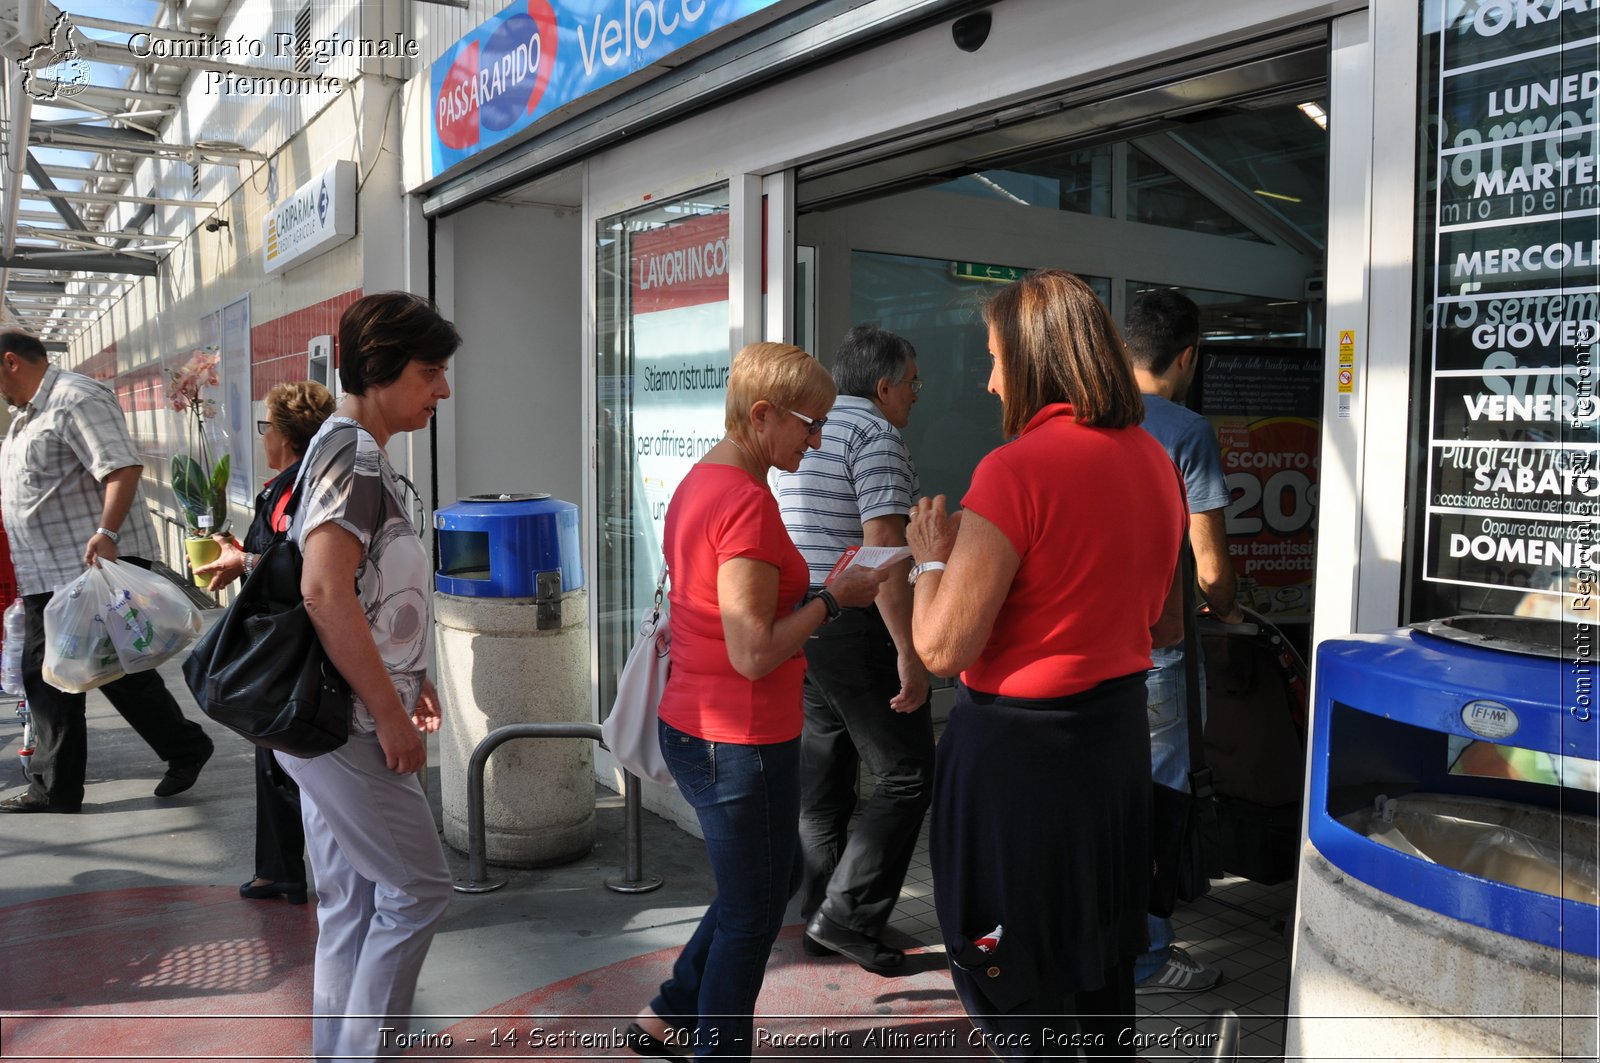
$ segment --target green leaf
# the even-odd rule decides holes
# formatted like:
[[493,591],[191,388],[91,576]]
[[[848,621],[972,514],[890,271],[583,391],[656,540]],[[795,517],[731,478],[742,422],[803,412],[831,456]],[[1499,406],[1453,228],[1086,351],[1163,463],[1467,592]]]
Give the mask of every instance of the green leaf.
[[227,522],[227,502],[226,491],[230,475],[230,454],[224,453],[217,462],[210,483],[210,511],[212,515],[212,528],[218,531],[222,530]]
[[199,515],[210,511],[209,494],[203,470],[193,458],[186,454],[177,454],[172,458],[172,488],[179,504],[184,510],[191,528],[197,528]]

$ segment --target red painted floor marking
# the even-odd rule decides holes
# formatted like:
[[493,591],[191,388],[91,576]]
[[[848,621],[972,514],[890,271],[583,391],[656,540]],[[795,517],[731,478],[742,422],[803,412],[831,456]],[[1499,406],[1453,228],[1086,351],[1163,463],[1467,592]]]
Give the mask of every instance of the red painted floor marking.
[[[315,907],[240,900],[233,886],[158,886],[70,895],[0,908],[0,1059],[102,1060],[301,1059],[309,1048],[310,985],[316,933]],[[800,926],[783,930],[769,964],[757,1015],[757,1056],[893,1055],[918,1057],[984,1054],[966,1045],[971,1028],[962,1016],[940,953],[911,951],[905,976],[882,979],[839,957],[811,958],[800,951]],[[651,999],[679,951],[671,947],[623,961],[512,997],[474,1017],[436,1023],[406,1057],[496,1060],[631,1056],[621,1037],[633,1015]]]
[[[989,1053],[966,1043],[972,1030],[954,993],[942,953],[918,949],[907,954],[907,973],[890,979],[874,975],[839,957],[807,957],[800,948],[801,926],[784,928],[769,961],[757,1010],[755,1055],[762,1058],[879,1055],[915,1058],[966,1056],[989,1058]],[[493,1061],[520,1058],[636,1057],[625,1047],[623,1034],[634,1015],[654,997],[659,982],[667,977],[679,950],[671,948],[618,962],[515,997],[482,1014],[431,1033],[435,1043],[416,1051],[446,1059]],[[509,1033],[516,1033],[516,1045],[507,1044]],[[449,1048],[438,1044],[448,1036]]]
[[77,894],[0,908],[0,1009],[0,1058],[107,1059],[249,1058],[247,1053],[294,1058],[308,1047],[311,969],[316,933],[315,907],[241,900],[233,886],[162,886]]

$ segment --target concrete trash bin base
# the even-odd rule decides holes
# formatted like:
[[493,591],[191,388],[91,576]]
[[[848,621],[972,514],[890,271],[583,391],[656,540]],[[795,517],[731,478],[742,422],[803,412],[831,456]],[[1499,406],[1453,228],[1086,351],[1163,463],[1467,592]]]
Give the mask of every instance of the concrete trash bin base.
[[[1594,1013],[1600,986],[1600,966],[1594,958],[1487,929],[1424,908],[1379,890],[1340,870],[1307,842],[1300,870],[1299,925],[1292,973],[1286,1059],[1595,1059],[1598,1045]],[[1592,819],[1498,801],[1420,795],[1406,800],[1423,810],[1503,824],[1560,847],[1576,861],[1594,864],[1596,825]]]
[[[435,592],[434,601],[438,661],[444,721],[441,731],[441,775],[445,841],[460,852],[468,850],[467,770],[473,750],[490,731],[505,724],[590,721],[587,595],[581,590],[562,595],[560,629],[538,631],[535,599],[467,597]],[[580,738],[518,739],[498,747],[488,761],[485,779],[486,849],[489,862],[503,866],[534,867],[570,862],[591,850],[595,840],[593,744]]]

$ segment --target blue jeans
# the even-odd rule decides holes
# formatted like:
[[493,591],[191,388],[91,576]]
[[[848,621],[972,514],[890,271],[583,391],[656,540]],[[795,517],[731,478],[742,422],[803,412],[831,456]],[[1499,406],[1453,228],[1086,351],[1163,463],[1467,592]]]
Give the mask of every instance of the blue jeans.
[[[1148,720],[1150,728],[1153,781],[1183,791],[1188,791],[1189,737],[1185,709],[1187,688],[1183,646],[1152,649],[1152,667],[1146,674]],[[1151,978],[1165,963],[1176,936],[1171,918],[1147,916],[1151,948],[1134,961],[1134,980],[1137,985]],[[1202,724],[1204,720],[1204,662],[1200,662]]]
[[787,904],[799,885],[801,869],[798,838],[799,800],[799,739],[768,745],[744,745],[706,741],[661,722],[659,728],[662,754],[684,798],[696,810],[718,891],[650,1007],[669,1024],[694,1033],[675,1043],[699,1056],[749,1057],[752,1051],[753,1015],[771,949],[784,920]]

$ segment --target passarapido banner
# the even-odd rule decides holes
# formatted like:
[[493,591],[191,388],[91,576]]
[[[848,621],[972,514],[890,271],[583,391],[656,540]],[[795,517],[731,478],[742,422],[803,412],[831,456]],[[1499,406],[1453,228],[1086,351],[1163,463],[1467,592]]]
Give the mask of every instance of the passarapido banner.
[[553,111],[648,66],[684,46],[777,2],[766,0],[518,0],[459,40],[435,61],[430,74],[432,177],[494,145],[504,142]]

